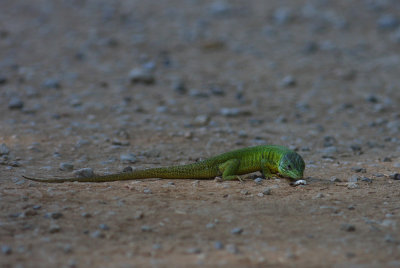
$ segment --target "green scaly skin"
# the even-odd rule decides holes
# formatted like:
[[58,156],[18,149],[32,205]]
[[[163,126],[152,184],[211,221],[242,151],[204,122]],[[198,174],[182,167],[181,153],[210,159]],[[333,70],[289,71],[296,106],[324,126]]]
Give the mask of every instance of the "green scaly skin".
[[176,179],[207,179],[222,176],[222,180],[229,180],[240,179],[239,175],[260,171],[267,178],[271,178],[274,174],[293,179],[302,179],[305,166],[303,158],[295,152],[285,147],[276,145],[263,145],[261,146],[249,147],[221,154],[196,163],[184,165],[145,169],[128,172],[106,175],[101,175],[92,177],[59,179],[41,179],[25,177],[27,179],[38,182],[56,183],[69,182],[104,182],[128,180],[151,178]]

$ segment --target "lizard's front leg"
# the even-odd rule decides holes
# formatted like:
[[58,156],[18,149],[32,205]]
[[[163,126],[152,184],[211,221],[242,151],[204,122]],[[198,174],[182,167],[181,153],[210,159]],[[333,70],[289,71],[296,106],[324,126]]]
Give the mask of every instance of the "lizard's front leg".
[[233,180],[237,179],[240,181],[241,181],[240,177],[236,173],[238,169],[240,164],[240,160],[236,159],[231,159],[219,165],[219,169],[222,173],[222,179],[225,180]]
[[267,165],[267,160],[263,159],[261,161],[261,172],[264,178],[267,179],[271,179],[273,176],[272,172],[270,170]]

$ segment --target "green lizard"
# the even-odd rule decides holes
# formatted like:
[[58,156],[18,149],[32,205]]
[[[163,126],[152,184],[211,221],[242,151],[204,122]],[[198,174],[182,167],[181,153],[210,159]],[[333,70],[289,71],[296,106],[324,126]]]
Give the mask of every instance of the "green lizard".
[[285,147],[276,145],[264,145],[262,146],[257,146],[240,149],[218,155],[193,164],[136,170],[129,172],[89,177],[58,179],[39,179],[22,176],[32,181],[53,183],[72,182],[104,182],[126,180],[152,178],[177,179],[203,179],[221,176],[223,180],[229,180],[240,179],[239,175],[261,171],[264,177],[269,178],[276,174],[293,179],[302,179],[305,166],[303,158],[295,152]]

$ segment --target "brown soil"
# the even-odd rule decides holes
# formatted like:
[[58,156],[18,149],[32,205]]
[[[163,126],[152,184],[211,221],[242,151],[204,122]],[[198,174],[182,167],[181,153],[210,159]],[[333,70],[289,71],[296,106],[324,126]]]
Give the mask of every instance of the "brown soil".
[[[209,267],[400,267],[400,181],[393,178],[400,169],[400,88],[399,79],[400,5],[395,1],[260,1],[104,1],[1,0],[0,8],[0,146],[0,225],[0,266],[5,267]],[[281,144],[297,150],[306,160],[305,178],[308,185],[292,187],[286,179],[272,179],[256,183],[253,176],[244,177],[244,182],[204,180],[145,180],[93,184],[85,183],[43,184],[23,180],[22,175],[45,177],[72,177],[72,170],[60,171],[60,163],[72,163],[75,171],[90,166],[96,173],[119,172],[129,165],[141,168],[189,163],[230,150],[260,144]],[[121,156],[129,154],[130,164],[121,160]],[[143,74],[130,74],[132,68]]]

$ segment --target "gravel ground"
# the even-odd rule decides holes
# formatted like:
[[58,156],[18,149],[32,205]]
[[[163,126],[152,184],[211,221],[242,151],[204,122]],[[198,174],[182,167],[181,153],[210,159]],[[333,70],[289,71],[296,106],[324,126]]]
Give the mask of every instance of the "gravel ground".
[[[183,267],[205,266],[246,267],[400,267],[400,262],[400,55],[400,4],[397,0],[225,1],[169,0],[153,1],[1,0],[0,6],[0,76],[0,266],[5,267]],[[23,180],[22,175],[50,178],[118,172],[131,169],[189,163],[230,150],[259,144],[281,144],[297,151],[306,161],[305,184],[293,188],[286,179],[259,180],[257,174],[244,177],[244,182],[209,180],[145,180],[92,184],[88,183],[41,184]]]

